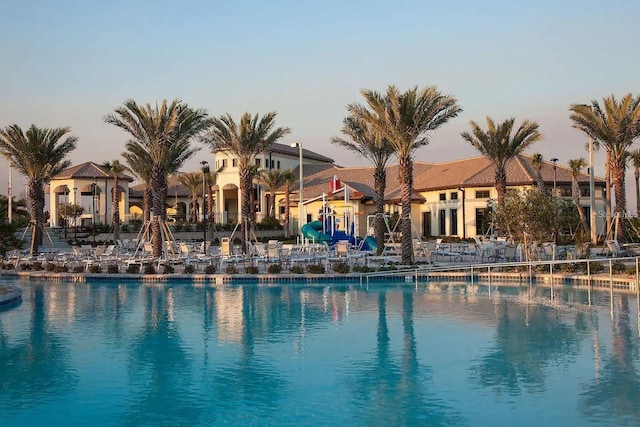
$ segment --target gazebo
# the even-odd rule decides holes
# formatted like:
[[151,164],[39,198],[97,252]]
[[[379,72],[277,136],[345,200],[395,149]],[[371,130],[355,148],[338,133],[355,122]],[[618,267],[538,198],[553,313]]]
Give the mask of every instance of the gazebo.
[[[53,228],[63,226],[66,219],[68,225],[88,225],[102,223],[107,224],[111,223],[112,210],[111,197],[114,187],[114,177],[101,166],[93,162],[88,162],[68,168],[52,178],[49,184],[50,223]],[[120,200],[119,207],[121,220],[126,224],[129,219],[128,211],[129,201],[129,184],[134,179],[130,176],[121,174],[118,178],[118,186],[120,190]],[[81,207],[81,212],[67,212],[69,204]]]

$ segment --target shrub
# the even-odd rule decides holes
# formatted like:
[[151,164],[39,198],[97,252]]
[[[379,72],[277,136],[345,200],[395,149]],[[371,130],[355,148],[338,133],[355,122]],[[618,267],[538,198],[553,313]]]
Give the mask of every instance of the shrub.
[[15,266],[14,265],[13,263],[8,263],[3,265],[3,269],[8,270],[13,270]]
[[604,267],[602,263],[600,262],[590,262],[589,264],[590,272],[595,274],[600,273],[604,271]]
[[174,267],[168,264],[166,264],[163,266],[163,270],[162,273],[165,274],[173,274],[175,271]]
[[333,271],[341,274],[345,274],[350,272],[350,267],[347,263],[343,262],[333,263]]
[[138,274],[140,271],[140,265],[138,264],[129,264],[127,267],[126,272],[130,274]]
[[174,230],[176,232],[182,232],[184,229],[184,227],[182,223],[177,223],[176,225],[175,223]]
[[245,267],[245,273],[248,274],[258,274],[259,270],[257,266],[253,266],[252,265]]
[[236,266],[234,265],[228,265],[226,268],[226,274],[238,274],[238,270]]
[[626,266],[623,262],[619,261],[614,261],[611,266],[612,272],[615,274],[619,274],[624,273],[626,269]]
[[49,262],[45,265],[45,271],[49,272],[53,272],[55,270],[56,264]]
[[74,266],[72,270],[73,273],[83,273],[85,270],[84,266]]
[[325,267],[321,265],[317,264],[309,264],[307,267],[307,272],[311,274],[324,274],[325,272]]
[[154,274],[156,273],[154,265],[151,263],[149,263],[144,265],[144,273],[147,274]]
[[269,274],[278,274],[282,272],[282,268],[281,264],[273,264],[269,265],[267,270]]
[[195,269],[193,265],[185,265],[183,269],[183,274],[193,274],[195,271]]
[[352,270],[355,272],[362,273],[366,273],[375,271],[375,269],[371,267],[365,265],[355,264]]
[[259,223],[258,224],[258,229],[265,230],[275,230],[280,229],[282,228],[278,219],[274,217],[266,217]]
[[204,270],[205,274],[215,274],[217,270],[216,266],[212,264],[210,264],[206,266]]
[[41,262],[37,261],[32,263],[32,269],[36,271],[40,271],[44,270],[44,268]]
[[540,264],[535,267],[535,271],[541,273],[546,273],[550,272],[550,265],[548,264]]
[[560,272],[565,273],[575,273],[579,270],[581,266],[577,263],[567,263],[565,264],[561,264],[559,268]]
[[64,265],[57,265],[56,267],[55,265],[54,272],[57,273],[66,273],[69,271],[68,266]]
[[102,268],[99,265],[93,264],[89,266],[89,272],[92,273],[100,273],[102,272]]
[[290,268],[290,272],[294,274],[303,274],[304,272],[304,270],[302,266],[298,265],[295,265]]
[[119,269],[118,265],[114,264],[110,264],[108,265],[107,266],[107,273],[112,274],[114,274],[119,273]]

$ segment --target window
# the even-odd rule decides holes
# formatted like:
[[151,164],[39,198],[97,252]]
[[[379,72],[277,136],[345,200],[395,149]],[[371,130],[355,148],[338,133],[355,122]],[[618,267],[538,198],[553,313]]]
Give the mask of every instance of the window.
[[235,159],[232,159],[232,167],[237,167],[237,159],[233,158]]
[[225,168],[227,167],[227,159],[223,159],[222,162],[222,167]]
[[489,225],[487,220],[488,208],[476,208],[475,219],[476,231],[476,235],[480,236],[485,235],[488,229]]
[[457,209],[450,209],[450,236],[454,236],[458,234],[458,230]]
[[270,165],[270,169],[273,169],[275,166],[275,161],[273,160],[271,160]]
[[585,187],[587,188],[580,188],[580,197],[590,197],[590,191],[589,187]]
[[444,209],[439,211],[439,235],[446,235],[446,209],[445,211]]
[[277,169],[280,169],[281,168],[280,163],[280,161],[277,161]]
[[450,195],[450,200],[457,200],[458,198],[458,192],[451,192]]
[[257,167],[261,167],[261,159],[257,158],[255,160],[255,164]]
[[490,197],[490,193],[489,190],[480,190],[475,192],[475,198],[478,199],[483,199],[488,198]]
[[446,193],[440,193],[439,196],[439,200],[442,201],[446,200]]

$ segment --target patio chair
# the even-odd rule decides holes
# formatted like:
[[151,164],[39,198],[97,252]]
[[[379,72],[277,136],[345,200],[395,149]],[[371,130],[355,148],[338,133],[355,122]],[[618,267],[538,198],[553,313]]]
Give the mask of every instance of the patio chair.
[[630,256],[630,252],[626,249],[622,249],[618,241],[616,240],[605,240],[606,248],[606,255],[613,257],[621,257]]

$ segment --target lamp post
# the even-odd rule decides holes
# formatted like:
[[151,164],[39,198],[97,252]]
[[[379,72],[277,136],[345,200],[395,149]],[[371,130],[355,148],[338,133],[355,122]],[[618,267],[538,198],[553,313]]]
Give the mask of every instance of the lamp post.
[[95,210],[96,190],[96,183],[92,183],[94,184],[91,184],[92,188],[92,242],[95,243],[95,221],[96,217],[95,216]]
[[462,218],[463,226],[462,224],[463,235],[463,239],[466,239],[466,229],[465,200],[466,191],[464,187],[459,187],[458,190],[463,193],[462,194]]
[[597,242],[597,230],[596,219],[595,196],[594,173],[594,163],[593,159],[594,143],[593,138],[589,137],[589,181],[590,203],[590,227],[591,243],[595,245]]
[[303,189],[304,191],[303,184],[303,159],[302,148],[301,143],[291,143],[290,146],[293,147],[298,147],[299,151],[299,202],[298,206],[299,212],[299,217],[300,239],[301,244],[304,239],[304,235],[302,234],[303,216]]
[[554,196],[557,196],[556,185],[556,177],[557,161],[560,159],[556,158],[553,158],[549,160],[554,163],[553,164],[553,192]]
[[207,233],[207,220],[206,216],[207,214],[206,189],[206,185],[205,180],[206,174],[209,170],[207,161],[201,161],[200,163],[202,172],[203,186],[203,203],[202,207],[203,229],[203,254],[207,253],[206,243],[207,239],[206,235]]
[[12,223],[12,169],[13,165],[12,162],[9,162],[9,167],[8,188],[8,214],[7,218],[9,223]]
[[74,243],[78,242],[77,241],[77,218],[76,220],[77,214],[77,187],[73,187],[74,195],[74,205],[73,209],[74,221]]

